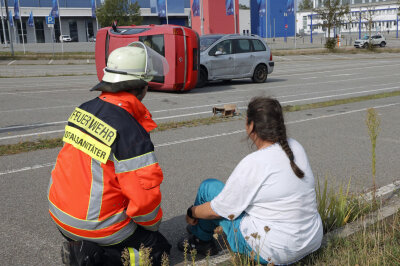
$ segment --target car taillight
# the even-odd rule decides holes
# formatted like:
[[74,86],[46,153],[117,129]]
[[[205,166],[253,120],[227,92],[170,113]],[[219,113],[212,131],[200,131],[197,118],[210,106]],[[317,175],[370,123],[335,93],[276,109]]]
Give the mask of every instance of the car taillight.
[[183,35],[183,30],[180,28],[174,28],[173,30],[173,34],[176,35]]
[[269,61],[273,61],[272,51],[271,53],[270,51],[270,57]]

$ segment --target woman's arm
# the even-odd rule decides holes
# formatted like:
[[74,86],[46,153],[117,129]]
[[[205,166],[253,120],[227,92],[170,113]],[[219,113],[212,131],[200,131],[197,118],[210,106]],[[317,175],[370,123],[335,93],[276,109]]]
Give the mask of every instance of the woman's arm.
[[214,219],[218,219],[223,218],[216,213],[215,213],[211,207],[210,202],[207,202],[201,205],[191,207],[192,213],[192,218],[187,215],[186,216],[186,220],[189,224],[193,225],[197,224],[198,219],[204,219],[209,220]]

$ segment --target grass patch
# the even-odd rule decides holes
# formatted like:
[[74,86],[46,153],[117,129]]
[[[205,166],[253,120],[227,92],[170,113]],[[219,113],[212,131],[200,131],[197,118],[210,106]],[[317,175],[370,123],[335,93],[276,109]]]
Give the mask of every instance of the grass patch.
[[396,96],[400,96],[400,91],[395,91],[391,92],[387,92],[376,94],[361,96],[348,98],[344,99],[340,99],[327,101],[314,103],[298,105],[293,105],[295,106],[289,105],[283,106],[283,110],[286,112],[293,112],[305,110],[321,108],[339,105],[359,102],[384,98],[392,97]]
[[10,52],[6,52],[2,51],[1,53],[0,51],[0,60],[44,60],[44,59],[48,60],[52,59],[55,60],[78,59],[95,59],[95,53],[93,52],[72,52],[56,53],[55,52],[54,57],[52,53],[42,53],[26,52],[26,55],[22,52],[14,52],[14,56],[12,56]]
[[400,265],[400,210],[394,216],[385,220],[378,222],[347,238],[337,238],[330,241],[326,247],[322,248],[315,253],[308,256],[296,264],[294,265]]
[[14,144],[0,145],[0,156],[7,155],[20,154],[18,153],[28,152],[36,150],[49,149],[61,147],[63,144],[62,138],[54,138],[52,139],[46,139],[35,141],[23,142],[16,144]]
[[194,120],[171,122],[159,123],[157,128],[153,131],[156,132],[165,131],[167,130],[179,128],[184,127],[194,127],[202,125],[209,125],[224,122],[231,121],[235,119],[241,119],[245,118],[241,115],[233,117],[225,117],[215,116],[202,118],[192,119]]
[[85,73],[81,73],[83,74],[49,74],[41,75],[23,76],[0,76],[0,78],[28,78],[45,77],[56,77],[73,76],[92,76],[97,74]]
[[[284,112],[293,112],[314,109],[338,105],[358,102],[389,97],[400,96],[400,91],[395,91],[393,92],[383,93],[350,98],[346,99],[334,100],[323,102],[291,106],[292,105],[283,106]],[[185,127],[194,127],[204,125],[208,125],[230,121],[234,119],[241,120],[245,118],[244,114],[232,117],[225,117],[215,116],[183,121],[176,121],[161,123],[159,123],[157,128],[152,132],[158,132]],[[47,146],[46,142],[49,141],[49,148],[61,147],[63,145],[60,137],[59,139],[52,139],[48,140],[44,139],[39,141],[38,145],[35,145],[36,142],[24,142],[16,144],[4,145],[0,145],[0,156],[32,151],[40,149],[46,149],[41,146]],[[59,141],[59,146],[52,146],[53,141],[55,140]],[[25,143],[30,143],[29,145],[25,146]]]

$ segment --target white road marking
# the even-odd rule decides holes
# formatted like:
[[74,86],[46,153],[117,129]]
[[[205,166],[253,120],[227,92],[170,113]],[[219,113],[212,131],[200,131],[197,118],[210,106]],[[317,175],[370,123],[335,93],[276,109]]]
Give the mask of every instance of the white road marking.
[[304,80],[312,79],[316,79],[318,77],[310,77],[306,78],[301,78]]
[[[345,93],[341,94],[335,94],[331,95],[300,99],[288,101],[282,101],[281,104],[291,103],[298,102],[314,100],[330,98],[338,96],[345,96],[364,93],[382,91],[388,90],[399,89],[400,87],[389,87],[391,88],[386,88],[371,90],[362,91]],[[68,121],[58,121],[54,122],[44,123],[39,124],[35,124],[19,126],[16,126],[0,128],[0,130],[6,130],[24,128],[34,127],[47,126],[51,126],[60,124],[64,124]],[[44,135],[63,132],[65,130],[56,130],[52,131],[49,131],[34,133],[19,135],[12,136],[0,137],[0,141],[2,140],[19,138],[23,137],[34,136]],[[197,115],[202,114],[211,114],[211,109],[210,111],[202,112],[191,113],[176,115],[165,117],[153,118],[153,120],[162,120],[174,118],[184,117]],[[233,103],[240,103],[247,102],[247,100],[243,101],[230,102]],[[246,107],[237,107],[242,109]],[[216,105],[222,105],[220,103]],[[276,97],[279,98],[281,97]]]
[[[400,103],[392,103],[394,104],[389,104],[359,109],[349,111],[341,113],[326,115],[321,116],[312,118],[298,120],[286,122],[286,124],[296,124],[316,120],[335,117],[354,113],[361,112],[365,111],[370,108],[380,109],[395,106],[400,105]],[[237,130],[235,131],[229,132],[212,135],[205,136],[169,142],[159,144],[155,145],[156,148],[170,146],[185,143],[214,138],[226,136],[243,133],[246,131],[244,130]],[[14,173],[33,170],[42,168],[46,167],[50,167],[55,165],[55,161],[51,163],[39,164],[31,166],[0,172],[0,176]]]
[[343,74],[329,75],[332,77],[347,76],[355,75],[359,73],[346,73],[348,74]]
[[51,107],[33,108],[26,108],[22,109],[6,110],[0,111],[0,113],[7,113],[12,112],[10,113],[17,112],[21,112],[28,111],[30,112],[35,111],[46,110],[53,109],[70,108],[76,107],[76,105],[67,105],[63,106],[57,106]]
[[86,92],[90,89],[63,89],[61,90],[46,90],[40,91],[29,91],[11,92],[1,92],[0,95],[4,95],[6,94],[11,95],[28,94],[32,94],[47,93],[51,93],[68,92],[74,91],[81,92]]
[[294,61],[292,59],[288,58],[287,58],[284,56],[274,56],[273,54],[273,58],[281,59],[285,61]]
[[332,54],[328,54],[329,56],[341,58],[346,59],[353,59],[348,57],[336,55]]
[[26,171],[34,170],[35,169],[39,169],[45,167],[51,167],[55,165],[55,163],[46,163],[44,164],[39,164],[32,166],[25,167],[23,168],[10,170],[2,172],[0,172],[0,176],[3,175],[15,173]]
[[313,59],[321,60],[321,58],[313,56],[305,55],[300,55],[300,56]]
[[[354,68],[345,69],[345,68],[334,70],[330,70],[315,72],[308,72],[311,74],[321,74],[328,73],[336,71],[354,71],[355,68],[353,67]],[[367,69],[371,68],[388,67],[396,66],[400,66],[400,64],[396,64],[392,65],[385,65],[379,66],[381,65],[375,65],[363,67],[357,68],[357,70]],[[305,75],[308,73],[302,72],[300,73],[293,73],[282,75],[275,75],[273,76],[274,78],[279,77],[288,76],[301,75]]]
[[14,63],[15,62],[17,61],[15,60],[14,60],[10,62],[6,65],[10,65]]

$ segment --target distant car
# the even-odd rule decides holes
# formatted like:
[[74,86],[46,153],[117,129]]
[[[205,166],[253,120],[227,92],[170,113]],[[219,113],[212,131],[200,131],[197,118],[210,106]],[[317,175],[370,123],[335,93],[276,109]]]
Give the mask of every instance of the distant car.
[[274,67],[274,63],[270,49],[266,43],[260,37],[253,35],[244,35],[233,34],[229,35],[204,35],[200,37],[200,77],[197,86],[202,88],[208,81],[215,80],[228,80],[242,78],[252,78],[253,82],[258,83],[262,83],[266,81],[268,74],[272,74]]
[[60,35],[60,42],[71,42],[72,40],[70,36],[68,35]]
[[96,42],[96,37],[94,36],[90,37],[89,37],[88,41],[91,42]]
[[[377,34],[371,36],[371,43],[374,47],[375,46],[385,47],[387,43],[385,37],[379,34]],[[359,48],[366,48],[368,47],[369,39],[369,35],[365,35],[364,37],[355,41],[354,46],[354,47]]]

